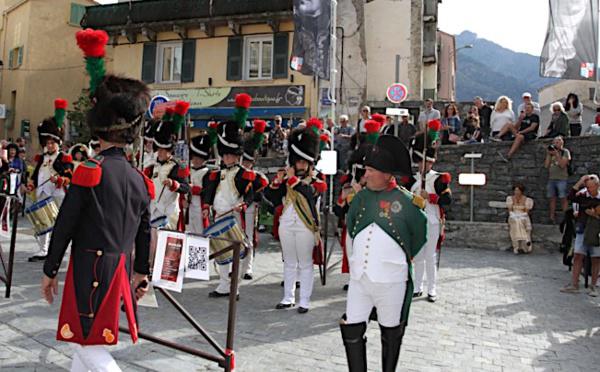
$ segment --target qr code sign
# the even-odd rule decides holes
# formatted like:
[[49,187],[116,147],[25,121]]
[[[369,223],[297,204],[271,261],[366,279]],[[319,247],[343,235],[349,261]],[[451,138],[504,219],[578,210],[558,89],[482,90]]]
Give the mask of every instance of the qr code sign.
[[201,247],[190,245],[188,255],[189,253],[188,269],[192,270],[196,270],[207,271],[207,247]]

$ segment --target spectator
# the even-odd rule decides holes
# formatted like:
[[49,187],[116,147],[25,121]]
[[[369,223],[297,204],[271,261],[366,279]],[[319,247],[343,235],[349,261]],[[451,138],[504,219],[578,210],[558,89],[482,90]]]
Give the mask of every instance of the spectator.
[[26,170],[26,166],[24,161],[19,157],[19,148],[17,144],[13,143],[6,146],[7,154],[7,158],[9,170],[10,172],[24,174]]
[[597,113],[595,117],[595,124],[600,124],[600,107],[597,107],[596,109],[596,113]]
[[529,215],[530,212],[533,207],[533,200],[525,195],[525,189],[524,185],[518,183],[513,186],[513,195],[507,197],[506,203],[509,213],[508,221],[509,225],[509,230],[514,254],[525,253],[532,253],[532,243],[531,236],[532,226]]
[[352,136],[355,132],[354,128],[348,125],[349,123],[349,119],[347,115],[340,115],[339,120],[339,127],[335,131],[335,148],[338,154],[338,169],[345,169],[347,164],[348,157],[351,149],[350,145],[350,141]]
[[26,139],[23,137],[18,137],[15,142],[19,149],[26,149],[26,144],[27,146]]
[[404,143],[408,147],[415,136],[416,130],[413,124],[409,122],[409,114],[408,110],[401,111],[400,122],[398,129],[398,136]]
[[557,198],[560,198],[562,210],[564,213],[568,208],[567,195],[568,165],[571,160],[571,156],[569,150],[564,147],[564,140],[560,135],[554,138],[552,145],[548,145],[544,166],[548,169],[549,173],[547,188],[547,197],[550,198],[550,219],[555,225],[555,217]]
[[442,120],[442,127],[441,136],[442,144],[456,144],[459,139],[460,127],[461,123],[460,118],[457,107],[454,103],[450,103],[450,104],[446,106],[444,110],[444,114]]
[[522,102],[519,106],[517,112],[520,114],[524,112],[525,112],[525,108],[528,103],[532,104],[534,108],[534,113],[539,116],[541,115],[541,111],[539,103],[532,100],[532,94],[528,92],[524,92],[522,96]]
[[492,108],[484,102],[481,97],[478,96],[474,98],[474,105],[477,107],[479,119],[479,123],[483,140],[487,140],[490,135],[491,128],[490,125],[490,121],[492,112]]
[[356,127],[356,131],[357,133],[361,133],[366,132],[364,125],[365,124],[367,120],[371,119],[371,108],[368,106],[364,106],[361,110],[360,114],[360,118],[358,122]]
[[[382,126],[380,130],[380,134],[395,135],[395,129],[393,121],[393,117],[385,115],[380,115],[384,117],[385,117],[385,122]],[[376,120],[374,114],[373,116],[373,120]]]
[[585,135],[600,136],[600,125],[593,123],[595,124],[591,124],[586,131]]
[[274,117],[274,127],[270,134],[270,142],[272,150],[279,154],[283,153],[283,143],[285,138],[285,134],[282,125],[282,116],[278,115]]
[[499,151],[500,156],[504,161],[508,161],[518,150],[524,142],[529,142],[537,138],[537,133],[539,126],[540,120],[538,115],[534,113],[534,105],[530,102],[525,105],[525,111],[521,113],[516,123],[513,125],[508,126],[503,129],[498,136],[501,137],[508,133],[512,133],[514,137],[514,141],[507,155],[505,159]]
[[567,115],[564,110],[564,108],[560,102],[556,102],[551,105],[552,116],[551,121],[549,125],[543,138],[553,138],[557,136],[561,136],[565,137],[568,136],[569,120]]
[[472,106],[463,122],[463,128],[464,132],[463,135],[463,140],[469,143],[473,143],[480,142],[482,138],[480,122],[479,111],[477,106]]
[[491,140],[496,141],[502,141],[502,139],[499,135],[501,131],[509,125],[513,124],[515,120],[514,112],[512,110],[512,102],[508,97],[504,96],[500,96],[496,102],[496,104],[490,118],[491,134]]
[[428,98],[424,101],[425,108],[420,114],[418,118],[419,129],[415,136],[422,134],[427,130],[428,123],[432,120],[441,119],[441,115],[439,111],[433,107],[433,100]]
[[[597,241],[598,235],[598,215],[597,207],[600,203],[600,194],[599,192],[600,180],[597,175],[585,175],[577,182],[569,192],[569,201],[579,204],[579,212],[576,219],[576,233],[571,283],[560,290],[564,293],[579,293],[579,278],[583,266],[584,258],[589,254],[592,259],[592,279],[588,294],[593,297],[597,296],[596,286],[600,267],[600,248]],[[593,234],[593,230],[596,230],[595,237],[589,235]],[[594,243],[593,246],[585,243]],[[595,238],[595,241],[589,241]]]
[[579,101],[579,99],[577,95],[573,93],[569,93],[567,97],[566,102],[564,108],[566,113],[569,120],[569,124],[570,134],[573,138],[581,135],[582,127],[582,115],[583,105]]

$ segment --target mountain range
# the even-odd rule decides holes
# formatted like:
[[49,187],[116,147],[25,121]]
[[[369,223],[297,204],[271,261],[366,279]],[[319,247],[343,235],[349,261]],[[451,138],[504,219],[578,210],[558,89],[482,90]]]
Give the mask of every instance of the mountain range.
[[474,32],[464,31],[456,37],[456,47],[460,48],[466,45],[472,44],[473,48],[465,48],[457,51],[457,63],[456,84],[458,101],[471,101],[474,96],[481,96],[487,101],[494,101],[501,95],[506,95],[515,101],[520,103],[522,92],[530,92],[535,100],[537,100],[537,90],[556,81],[556,79],[539,77],[539,57],[524,53],[519,53],[503,47],[491,41],[480,38]]

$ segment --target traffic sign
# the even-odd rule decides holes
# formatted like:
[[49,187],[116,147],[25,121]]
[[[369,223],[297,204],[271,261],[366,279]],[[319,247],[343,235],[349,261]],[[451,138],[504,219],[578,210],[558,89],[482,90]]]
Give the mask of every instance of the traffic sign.
[[408,90],[406,86],[400,83],[396,83],[387,88],[387,97],[389,101],[393,103],[398,104],[406,100],[408,96]]
[[165,103],[169,101],[168,97],[167,97],[163,95],[155,95],[151,100],[149,105],[147,114],[150,118],[154,118],[154,112],[157,106]]

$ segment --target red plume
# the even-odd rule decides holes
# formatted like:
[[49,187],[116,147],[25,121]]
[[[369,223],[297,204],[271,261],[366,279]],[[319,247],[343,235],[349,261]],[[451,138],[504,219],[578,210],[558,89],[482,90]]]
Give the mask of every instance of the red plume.
[[367,133],[378,133],[381,127],[381,123],[377,121],[373,120],[367,120],[365,124],[365,128]]
[[436,119],[428,122],[428,128],[435,131],[440,131],[442,127],[442,124],[440,120]]
[[266,121],[257,119],[253,121],[253,129],[255,133],[264,133],[267,124]]
[[54,102],[54,108],[57,109],[66,109],[68,105],[68,103],[65,99],[57,98]]
[[213,121],[208,124],[209,128],[216,129],[218,127],[218,123],[215,121]]
[[307,128],[311,128],[314,127],[318,130],[320,131],[323,127],[323,125],[321,121],[317,118],[313,118],[315,117],[311,118],[307,121]]
[[372,115],[372,120],[373,120],[383,125],[386,123],[387,117],[384,115],[376,113]]
[[185,116],[187,113],[189,109],[190,105],[190,103],[185,101],[177,101],[175,106],[174,111],[175,113],[181,116]]
[[90,28],[76,32],[76,37],[77,43],[79,47],[84,53],[85,57],[93,57],[97,58],[104,57],[105,53],[105,46],[108,42],[109,38],[108,34],[103,30],[94,30]]
[[440,175],[440,179],[442,183],[449,184],[451,181],[451,175],[448,173],[443,173]]
[[328,135],[324,133],[320,135],[320,140],[323,142],[329,143],[329,139],[330,140]]
[[248,109],[250,106],[252,101],[252,97],[249,95],[245,93],[240,93],[242,94],[237,94],[235,98],[235,107],[238,107]]

